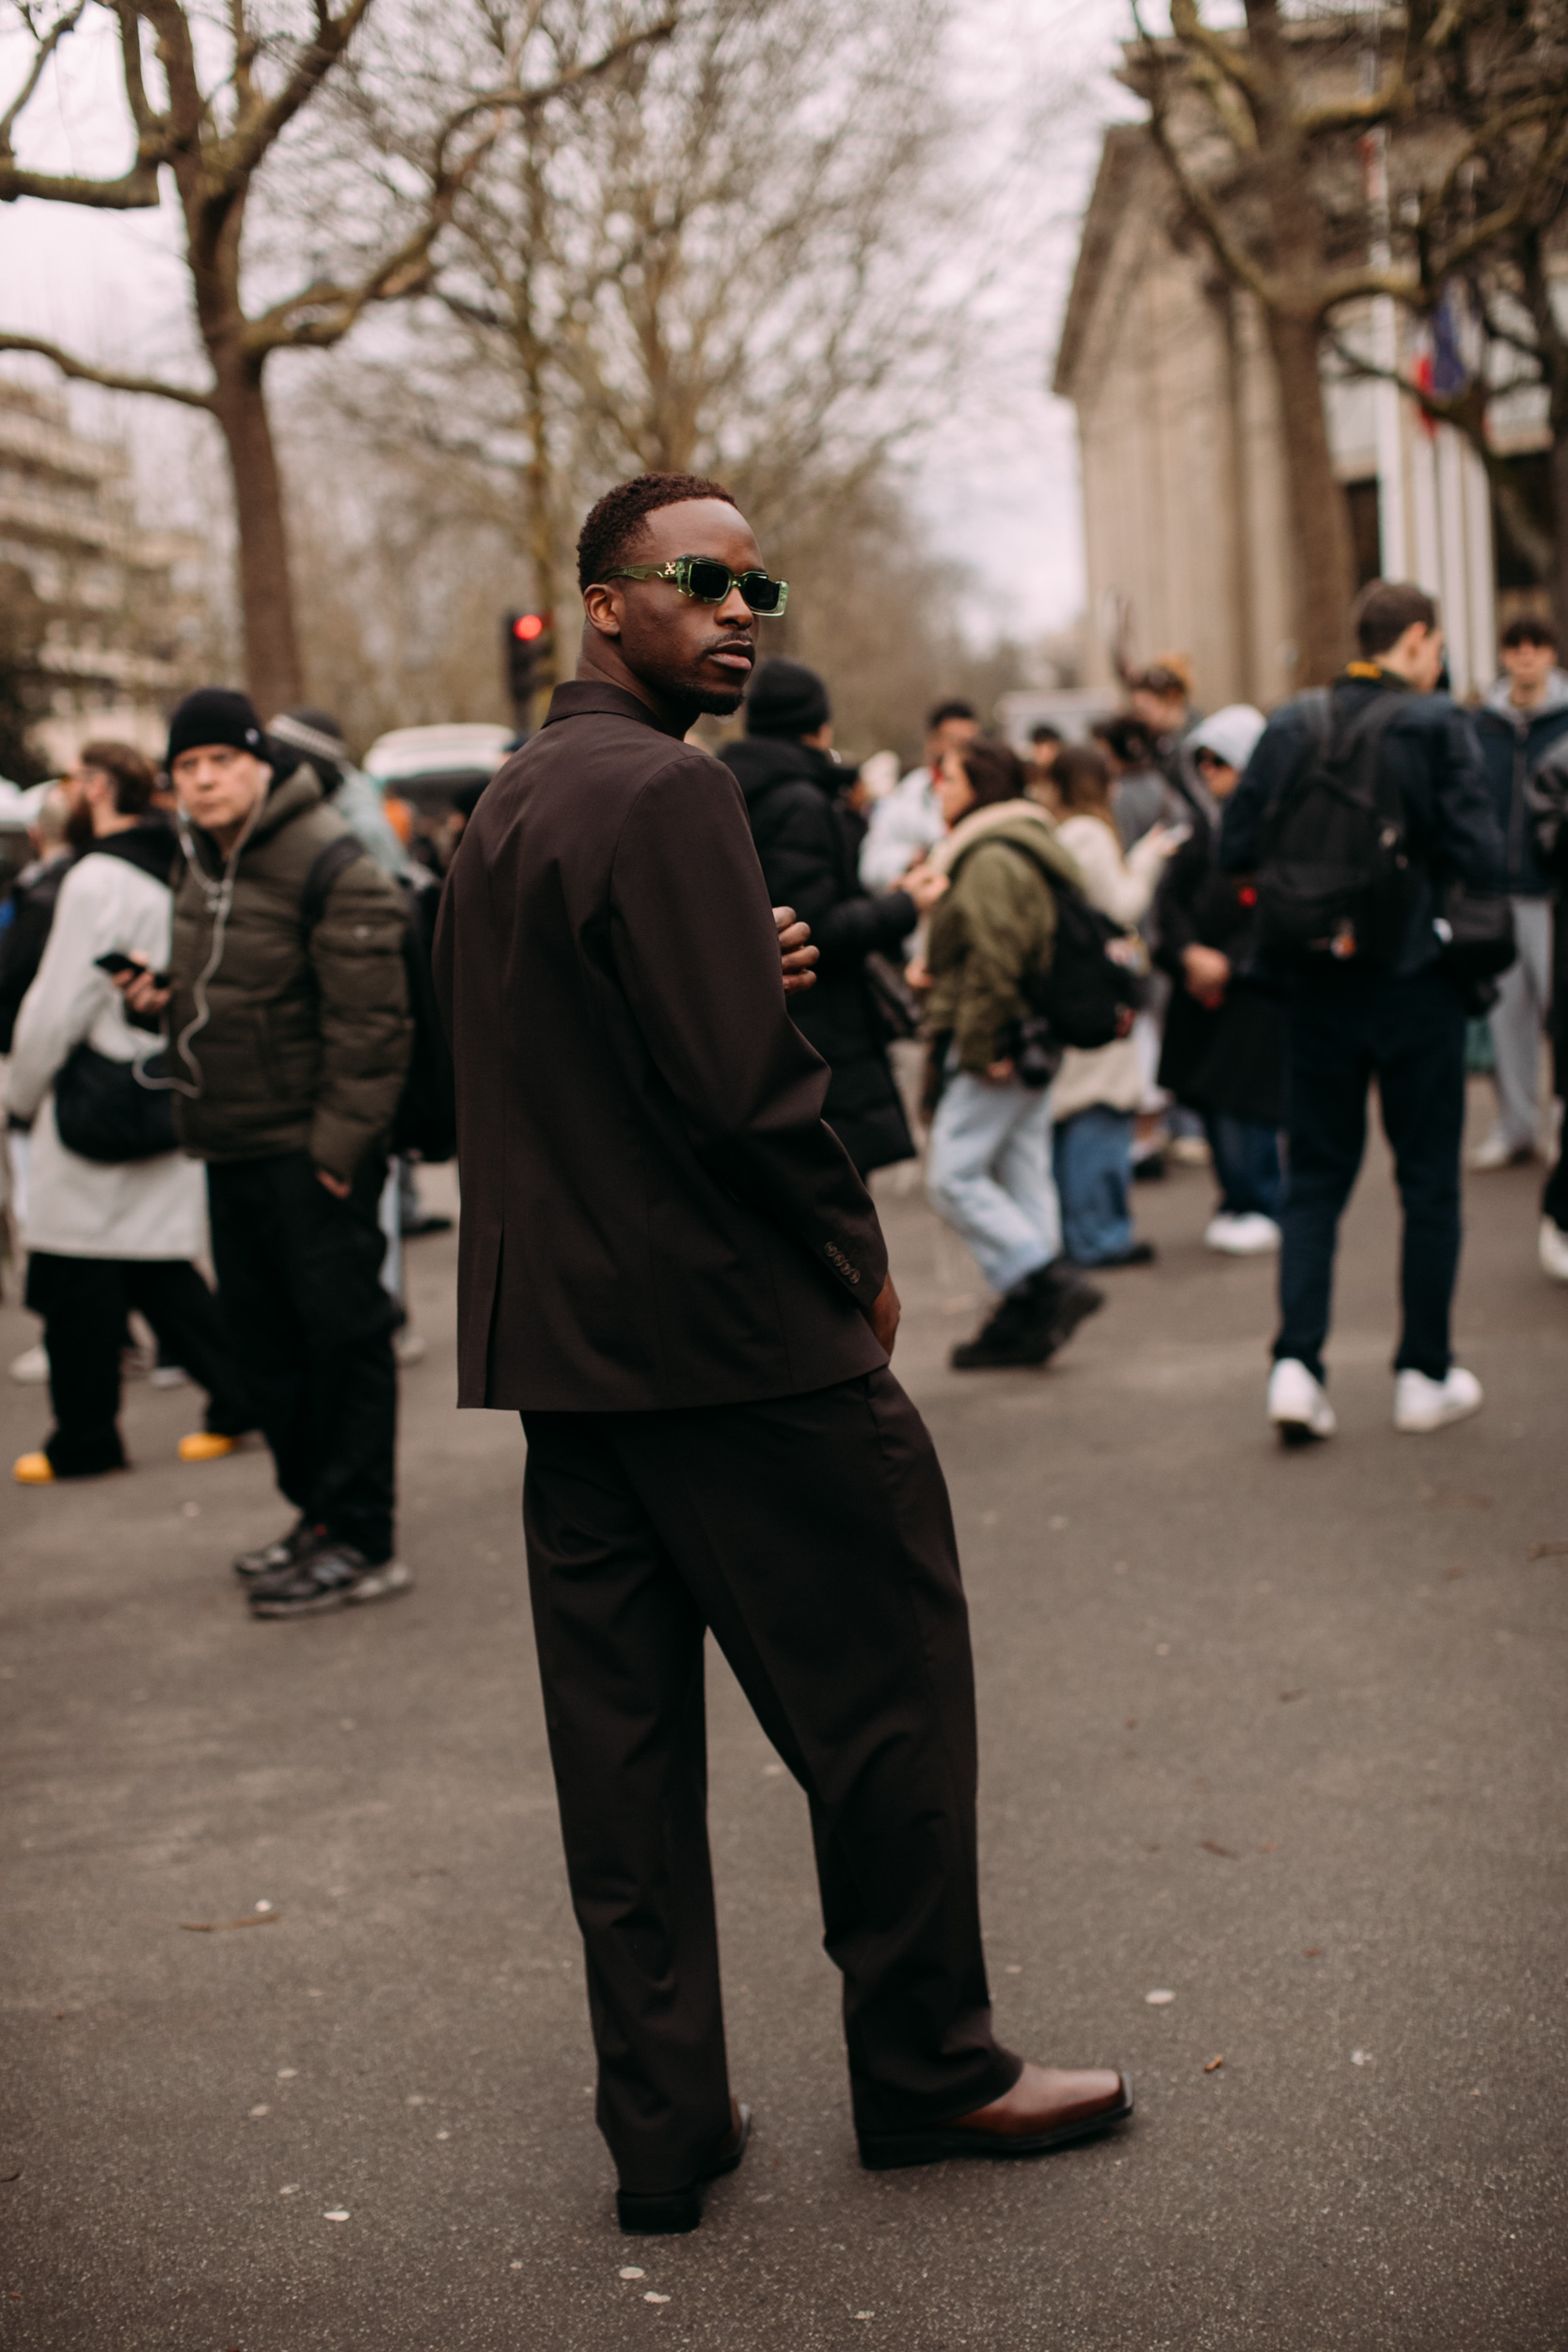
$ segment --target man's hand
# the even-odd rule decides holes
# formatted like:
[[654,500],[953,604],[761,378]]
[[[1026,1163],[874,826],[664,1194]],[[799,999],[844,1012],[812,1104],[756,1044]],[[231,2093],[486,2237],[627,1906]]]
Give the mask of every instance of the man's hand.
[[351,1190],[351,1184],[318,1167],[315,1171],[319,1182],[336,1200],[348,1200]]
[[891,1359],[901,1314],[901,1304],[890,1273],[866,1316],[876,1337]]
[[819,949],[806,944],[810,937],[810,925],[797,919],[793,908],[776,907],[772,910],[779,937],[785,993],[808,989],[815,984],[816,973],[812,968],[818,961]]
[[113,985],[122,993],[128,1010],[140,1015],[152,1016],[162,1012],[170,1000],[171,989],[156,987],[151,968],[145,958],[138,955],[132,959],[140,967],[134,973],[121,973],[114,976]]
[[1230,961],[1221,951],[1194,943],[1184,950],[1182,958],[1185,984],[1189,993],[1207,1008],[1213,1009],[1222,1001],[1231,974]]

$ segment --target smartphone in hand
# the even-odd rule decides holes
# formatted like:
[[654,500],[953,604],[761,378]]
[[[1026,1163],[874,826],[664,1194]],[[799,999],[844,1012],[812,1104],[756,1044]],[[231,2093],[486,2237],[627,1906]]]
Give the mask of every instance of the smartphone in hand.
[[[110,951],[93,960],[94,965],[115,978],[141,974],[148,967],[119,951]],[[154,985],[161,989],[168,987],[171,976],[167,972],[148,974]]]

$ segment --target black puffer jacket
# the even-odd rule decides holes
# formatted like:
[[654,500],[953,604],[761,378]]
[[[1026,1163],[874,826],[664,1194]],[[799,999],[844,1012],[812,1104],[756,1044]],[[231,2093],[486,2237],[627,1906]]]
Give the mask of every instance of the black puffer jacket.
[[[1175,982],[1166,1013],[1159,1081],[1185,1105],[1272,1125],[1279,1120],[1283,1055],[1283,1005],[1277,990],[1257,977],[1257,890],[1250,878],[1227,873],[1219,867],[1217,832],[1206,810],[1191,804],[1192,835],[1172,857],[1154,904],[1158,942],[1154,958]],[[1232,977],[1219,1006],[1210,1009],[1192,995],[1185,983],[1184,950],[1195,944],[1223,951],[1232,966]]]
[[914,1150],[863,969],[869,952],[895,953],[919,919],[913,901],[903,890],[870,898],[858,882],[859,821],[840,799],[853,773],[800,742],[750,737],[726,746],[721,755],[741,785],[756,847],[773,904],[789,905],[809,924],[819,956],[815,987],[789,999],[796,1024],[832,1071],[824,1114],[861,1172],[914,1156]]

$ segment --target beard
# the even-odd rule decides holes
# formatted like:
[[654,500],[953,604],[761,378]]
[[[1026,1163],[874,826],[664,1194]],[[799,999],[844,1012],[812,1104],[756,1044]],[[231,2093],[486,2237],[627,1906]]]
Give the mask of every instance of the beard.
[[711,686],[693,675],[690,669],[659,660],[657,657],[640,660],[635,665],[638,675],[678,715],[687,715],[689,724],[702,714],[728,717],[739,708],[752,673],[737,677],[734,686]]

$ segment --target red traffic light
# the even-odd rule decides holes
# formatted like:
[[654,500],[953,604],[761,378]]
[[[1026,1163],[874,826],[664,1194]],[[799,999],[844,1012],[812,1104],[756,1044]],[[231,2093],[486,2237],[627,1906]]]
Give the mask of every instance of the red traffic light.
[[516,615],[513,622],[512,633],[515,639],[527,643],[536,640],[545,633],[547,626],[547,616],[537,612],[527,612]]

